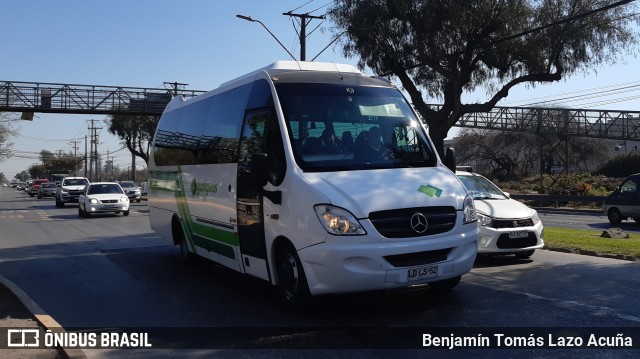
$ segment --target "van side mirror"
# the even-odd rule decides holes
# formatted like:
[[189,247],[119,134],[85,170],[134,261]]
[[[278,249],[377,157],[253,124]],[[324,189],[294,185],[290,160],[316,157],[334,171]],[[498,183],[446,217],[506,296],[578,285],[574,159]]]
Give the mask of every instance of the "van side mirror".
[[444,162],[445,166],[451,170],[454,174],[456,171],[456,166],[455,149],[450,147],[445,150],[445,155]]
[[267,153],[253,153],[251,156],[250,168],[251,172],[251,177],[256,186],[260,188],[264,187],[267,183],[268,179],[267,168]]

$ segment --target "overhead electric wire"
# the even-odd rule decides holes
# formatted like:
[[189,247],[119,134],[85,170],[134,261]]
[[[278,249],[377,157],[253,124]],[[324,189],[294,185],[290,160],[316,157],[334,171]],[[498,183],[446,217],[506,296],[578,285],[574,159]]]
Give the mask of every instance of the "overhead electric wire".
[[[640,83],[636,82],[629,82],[621,84],[604,86],[588,89],[563,93],[524,100],[503,102],[501,106],[510,106],[533,107],[548,104],[571,103],[580,103],[577,105],[572,105],[572,107],[581,107],[583,108],[622,102],[636,100],[640,95],[639,93],[637,96],[611,97],[617,95],[626,95],[636,93],[640,90]],[[599,99],[598,101],[590,101],[588,100]]]
[[290,13],[295,11],[315,1],[316,0],[311,0],[307,2],[294,9],[289,11]]

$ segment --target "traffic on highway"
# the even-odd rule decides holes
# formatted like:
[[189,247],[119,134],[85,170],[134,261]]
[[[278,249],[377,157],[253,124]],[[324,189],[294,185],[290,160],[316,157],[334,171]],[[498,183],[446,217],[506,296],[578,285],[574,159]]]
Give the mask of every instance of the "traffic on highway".
[[[568,331],[584,338],[585,348],[590,336],[605,337],[614,329],[613,338],[618,334],[636,341],[640,312],[636,304],[640,283],[638,264],[634,262],[539,250],[527,260],[509,256],[479,258],[454,290],[443,292],[421,286],[397,291],[384,291],[318,296],[310,307],[294,308],[282,303],[276,290],[264,282],[205,261],[183,263],[179,248],[165,243],[150,228],[148,202],[131,203],[130,215],[100,214],[87,219],[78,216],[77,204],[58,208],[52,198],[31,198],[23,191],[3,187],[0,193],[0,224],[3,230],[0,246],[0,274],[22,288],[43,310],[63,327],[99,333],[100,328],[136,328],[147,333],[152,348],[123,349],[111,348],[113,352],[126,356],[126,350],[144,351],[162,349],[168,356],[186,352],[251,356],[255,348],[269,349],[320,348],[317,355],[382,357],[376,349],[393,349],[383,357],[404,357],[410,352],[424,350],[423,334],[427,334],[429,347],[446,357],[494,357],[517,355],[524,347],[503,347],[496,352],[469,346],[462,352],[434,345],[435,336],[447,337],[453,333],[490,337],[493,348],[499,335],[520,336],[522,329],[544,339],[543,346],[526,348],[527,353],[549,354],[549,337]],[[545,226],[553,220],[568,222],[566,212],[538,211]],[[568,218],[590,218],[593,223],[607,224],[607,219],[600,214],[571,214]],[[621,345],[615,349],[616,357],[635,357],[637,348]],[[589,354],[606,355],[611,348],[590,347]],[[103,352],[84,347],[88,356],[110,357]],[[571,348],[554,348],[554,355],[571,355]],[[202,333],[219,339],[202,340]],[[445,334],[433,327],[445,328]]]

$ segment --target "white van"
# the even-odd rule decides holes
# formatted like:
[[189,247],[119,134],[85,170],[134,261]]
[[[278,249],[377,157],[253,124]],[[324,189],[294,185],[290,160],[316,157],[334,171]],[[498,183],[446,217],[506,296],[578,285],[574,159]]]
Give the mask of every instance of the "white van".
[[452,289],[471,268],[476,257],[478,230],[473,200],[453,172],[440,161],[424,127],[398,89],[385,80],[365,76],[352,66],[311,62],[278,62],[222,85],[218,89],[188,100],[176,97],[166,107],[155,134],[149,172],[149,203],[151,228],[171,243],[178,244],[185,259],[195,254],[279,286],[286,301],[295,302],[312,295],[396,288],[428,283],[435,287]]

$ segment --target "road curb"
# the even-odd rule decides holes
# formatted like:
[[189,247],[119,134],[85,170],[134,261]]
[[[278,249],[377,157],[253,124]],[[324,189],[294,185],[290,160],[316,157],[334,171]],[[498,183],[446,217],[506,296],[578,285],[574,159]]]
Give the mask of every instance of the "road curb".
[[626,255],[620,254],[612,254],[600,253],[593,251],[566,248],[558,247],[548,247],[546,246],[542,249],[559,252],[568,253],[598,257],[614,259],[629,261],[633,262],[638,261],[638,257]]
[[[22,304],[32,315],[35,319],[45,330],[54,329],[58,332],[66,330],[53,318],[49,315],[18,286],[10,280],[0,274],[0,284],[4,286],[13,293]],[[61,347],[55,347],[69,359],[87,359],[85,353],[80,349],[69,349]]]

